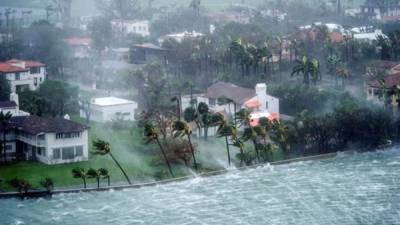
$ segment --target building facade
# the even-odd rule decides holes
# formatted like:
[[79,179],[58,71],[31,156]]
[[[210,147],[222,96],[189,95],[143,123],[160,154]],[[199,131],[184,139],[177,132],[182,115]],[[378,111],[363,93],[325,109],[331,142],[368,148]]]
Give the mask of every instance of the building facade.
[[111,23],[112,29],[115,34],[125,35],[132,34],[136,34],[145,37],[150,35],[149,25],[149,21],[145,20],[141,21],[135,20],[112,20]]
[[[103,98],[96,98],[92,99],[88,110],[90,110],[89,114],[90,116],[90,120],[92,121],[104,123],[104,122],[121,121],[119,120],[126,121],[135,121],[135,115],[137,108],[138,110],[138,105],[136,102],[124,99],[113,97],[107,97]],[[83,119],[88,115],[85,111],[81,110],[80,114]]]
[[38,89],[40,85],[45,81],[47,73],[45,64],[35,61],[26,61],[13,59],[5,62],[0,63],[0,75],[5,77],[9,82],[11,88],[11,92],[18,92],[24,90],[34,90]]

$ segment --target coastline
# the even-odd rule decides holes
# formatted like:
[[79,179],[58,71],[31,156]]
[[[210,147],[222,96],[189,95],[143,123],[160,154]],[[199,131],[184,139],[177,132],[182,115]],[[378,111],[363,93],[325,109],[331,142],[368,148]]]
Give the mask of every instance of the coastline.
[[[118,191],[126,189],[139,189],[141,188],[167,184],[177,182],[181,182],[197,178],[198,177],[209,177],[221,175],[225,174],[230,171],[226,169],[221,170],[202,173],[196,176],[194,175],[186,176],[158,181],[128,185],[109,186],[109,187],[92,188],[82,189],[84,188],[67,189],[59,188],[61,189],[54,190],[50,193],[46,191],[42,190],[34,190],[30,191],[26,194],[21,194],[17,192],[6,192],[0,193],[0,198],[14,198],[16,197],[31,198],[48,197],[53,195],[62,194],[74,193],[87,192],[101,192],[113,190],[117,190]],[[269,163],[258,164],[249,166],[238,167],[237,170],[242,170],[253,169],[270,165],[274,166],[306,161],[311,161],[328,159],[332,159],[336,157],[340,154],[351,155],[358,151],[349,150],[349,151],[337,152],[311,156],[290,159],[277,161]]]

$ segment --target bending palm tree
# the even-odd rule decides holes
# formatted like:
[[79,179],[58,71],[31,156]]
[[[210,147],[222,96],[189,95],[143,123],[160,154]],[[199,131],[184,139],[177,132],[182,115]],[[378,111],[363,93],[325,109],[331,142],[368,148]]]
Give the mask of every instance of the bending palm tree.
[[155,141],[158,145],[162,153],[169,170],[170,173],[173,178],[174,176],[170,163],[164,150],[164,149],[159,140],[159,135],[156,129],[153,125],[149,124],[146,124],[144,130],[144,136],[145,134],[146,142],[147,144],[153,141]]
[[80,179],[82,179],[84,186],[85,190],[87,187],[86,181],[87,177],[87,174],[83,168],[77,167],[76,169],[75,167],[72,171],[73,178]]
[[192,132],[187,123],[186,123],[182,121],[176,121],[173,125],[173,130],[175,133],[174,137],[180,137],[186,135],[188,139],[192,155],[195,169],[198,170],[197,164],[194,152],[193,146],[191,140],[191,134]]
[[236,127],[233,127],[231,138],[233,143],[232,145],[235,147],[239,148],[241,156],[240,159],[241,160],[240,165],[242,168],[245,157],[244,152],[244,142],[239,138],[237,134],[237,130]]
[[234,132],[235,127],[234,126],[234,125],[227,123],[229,122],[224,121],[220,126],[218,129],[218,136],[219,138],[224,137],[225,139],[227,149],[228,163],[229,167],[231,165],[231,161],[229,145],[228,137],[232,136]]
[[109,172],[108,170],[104,168],[100,168],[99,170],[101,178],[103,179],[107,179],[108,183],[108,186],[110,186],[110,177]]
[[111,152],[110,144],[107,142],[106,142],[99,139],[93,142],[94,150],[96,150],[92,153],[99,155],[106,155],[108,154],[113,160],[119,168],[125,177],[127,181],[130,185],[132,184],[128,176],[120,164],[116,159]]
[[3,161],[5,162],[7,161],[6,148],[6,142],[7,127],[10,120],[12,116],[13,115],[9,112],[8,111],[5,115],[3,112],[0,112],[0,121],[1,131],[3,135],[2,140],[2,147],[1,147],[3,151],[2,158],[3,156]]
[[101,174],[99,170],[96,170],[92,168],[90,168],[87,173],[87,177],[90,179],[96,179],[97,183],[97,188],[100,188],[100,182]]

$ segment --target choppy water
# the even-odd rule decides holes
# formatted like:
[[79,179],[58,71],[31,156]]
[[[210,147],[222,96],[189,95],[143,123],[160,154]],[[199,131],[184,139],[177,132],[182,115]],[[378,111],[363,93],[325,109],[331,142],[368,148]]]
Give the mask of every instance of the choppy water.
[[102,193],[71,194],[59,195],[50,200],[39,199],[23,201],[12,199],[0,200],[0,224],[75,225],[101,225],[105,224],[126,225],[142,224],[151,225],[180,224],[196,225],[200,224],[221,225],[248,224],[315,225],[380,224],[400,224],[400,149],[394,149],[386,152],[359,154],[352,156],[340,156],[332,160],[328,160],[254,169],[242,172],[234,171],[228,174],[209,178],[200,178],[186,182],[133,190],[118,191]]

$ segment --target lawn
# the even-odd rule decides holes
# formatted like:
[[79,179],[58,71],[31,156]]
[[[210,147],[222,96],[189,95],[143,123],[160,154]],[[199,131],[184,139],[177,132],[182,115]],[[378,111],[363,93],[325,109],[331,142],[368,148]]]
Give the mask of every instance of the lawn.
[[[153,177],[157,173],[161,171],[167,171],[163,164],[159,165],[153,162],[154,158],[159,155],[157,146],[153,145],[148,146],[143,143],[140,131],[137,129],[120,128],[107,125],[92,123],[89,134],[89,143],[98,138],[105,140],[111,143],[113,153],[127,173],[133,182],[140,182],[147,181]],[[121,183],[125,182],[123,175],[109,156],[101,156],[90,154],[90,158],[88,162],[58,165],[46,165],[35,162],[21,162],[10,165],[0,166],[0,180],[4,180],[0,184],[0,189],[10,190],[10,186],[5,182],[14,178],[21,178],[26,179],[34,185],[35,189],[39,187],[40,180],[46,177],[50,177],[54,180],[56,187],[69,187],[82,185],[81,180],[72,178],[71,170],[76,167],[81,167],[85,169],[94,168],[94,169],[103,168],[108,169],[111,175],[111,179],[113,183]],[[177,166],[174,169],[178,175],[183,174],[185,170],[182,166]],[[89,180],[93,184],[96,180]],[[133,124],[126,127],[134,127]]]

